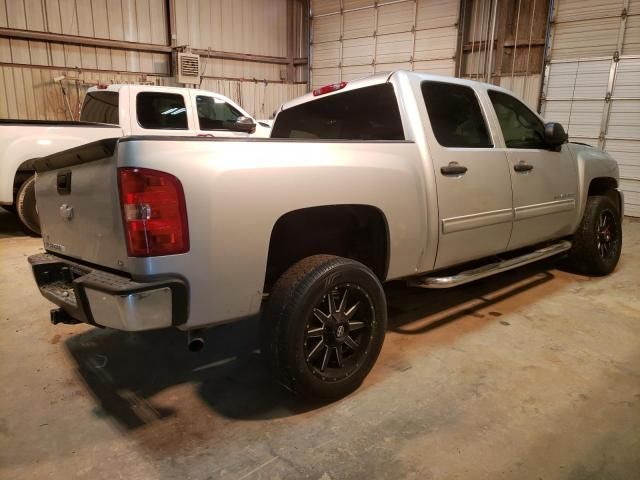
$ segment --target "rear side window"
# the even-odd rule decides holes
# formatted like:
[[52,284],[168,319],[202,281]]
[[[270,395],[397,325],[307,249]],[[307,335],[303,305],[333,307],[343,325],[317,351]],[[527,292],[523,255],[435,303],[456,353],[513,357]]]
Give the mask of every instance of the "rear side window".
[[438,143],[444,147],[489,148],[493,146],[478,100],[472,88],[466,86],[439,82],[423,82],[421,88],[431,125]]
[[86,94],[81,112],[80,121],[111,124],[115,125],[119,124],[119,96],[118,92],[108,91],[93,91]]
[[136,100],[136,106],[138,121],[141,127],[148,129],[159,129],[182,130],[188,129],[186,110],[184,99],[182,95],[156,92],[142,92],[137,95]]
[[405,140],[397,101],[393,86],[386,83],[320,98],[286,110],[279,113],[270,138],[298,138],[344,140]]

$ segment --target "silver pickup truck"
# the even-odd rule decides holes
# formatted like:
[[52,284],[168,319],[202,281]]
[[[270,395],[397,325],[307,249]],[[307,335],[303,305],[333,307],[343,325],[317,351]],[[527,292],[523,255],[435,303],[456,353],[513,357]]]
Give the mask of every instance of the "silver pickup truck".
[[133,136],[96,142],[39,160],[34,166],[44,245],[47,252],[29,258],[41,294],[61,308],[51,310],[52,323],[80,322],[130,331],[176,327],[190,332],[190,348],[202,346],[199,329],[261,314],[262,351],[283,384],[299,394],[336,398],[356,389],[374,364],[384,340],[387,316],[383,282],[403,278],[413,287],[448,288],[564,252],[573,267],[587,274],[603,275],[612,272],[620,257],[622,209],[617,163],[604,151],[568,142],[561,124],[547,123],[505,89],[471,81],[402,71],[326,86],[282,106],[275,120],[271,139],[238,139]]

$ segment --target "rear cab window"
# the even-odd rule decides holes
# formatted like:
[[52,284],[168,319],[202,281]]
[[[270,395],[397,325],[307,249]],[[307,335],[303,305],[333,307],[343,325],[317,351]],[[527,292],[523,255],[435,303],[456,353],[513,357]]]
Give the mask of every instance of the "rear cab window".
[[159,92],[142,92],[137,94],[136,99],[136,108],[138,123],[142,128],[148,129],[187,130],[188,126],[185,101],[183,95]]
[[119,93],[114,91],[91,91],[86,94],[83,105],[81,110],[80,121],[87,122],[119,125]]
[[270,138],[294,138],[340,140],[384,141],[405,140],[399,108],[393,85],[384,83],[318,98],[300,105],[289,108],[278,114]]
[[431,125],[436,139],[441,146],[446,147],[471,148],[493,148],[493,143],[477,97],[474,90],[470,87],[463,85],[433,81],[425,81],[420,85]]

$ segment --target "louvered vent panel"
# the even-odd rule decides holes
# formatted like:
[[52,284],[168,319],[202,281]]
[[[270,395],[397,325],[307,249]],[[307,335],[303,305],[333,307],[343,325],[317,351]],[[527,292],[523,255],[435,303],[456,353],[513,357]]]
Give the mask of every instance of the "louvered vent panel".
[[178,76],[178,83],[189,84],[199,84],[200,80],[200,58],[198,55],[183,53],[178,53],[178,60],[179,69]]

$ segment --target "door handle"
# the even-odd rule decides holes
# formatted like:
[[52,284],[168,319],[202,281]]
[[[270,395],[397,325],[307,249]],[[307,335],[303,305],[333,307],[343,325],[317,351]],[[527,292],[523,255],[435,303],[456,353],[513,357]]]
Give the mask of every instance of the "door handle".
[[533,165],[528,164],[524,161],[520,161],[520,162],[514,165],[514,170],[517,172],[526,172],[530,171],[534,168]]
[[443,175],[448,176],[453,176],[462,175],[466,173],[468,169],[467,167],[459,165],[457,162],[450,162],[448,166],[441,167],[440,171]]

